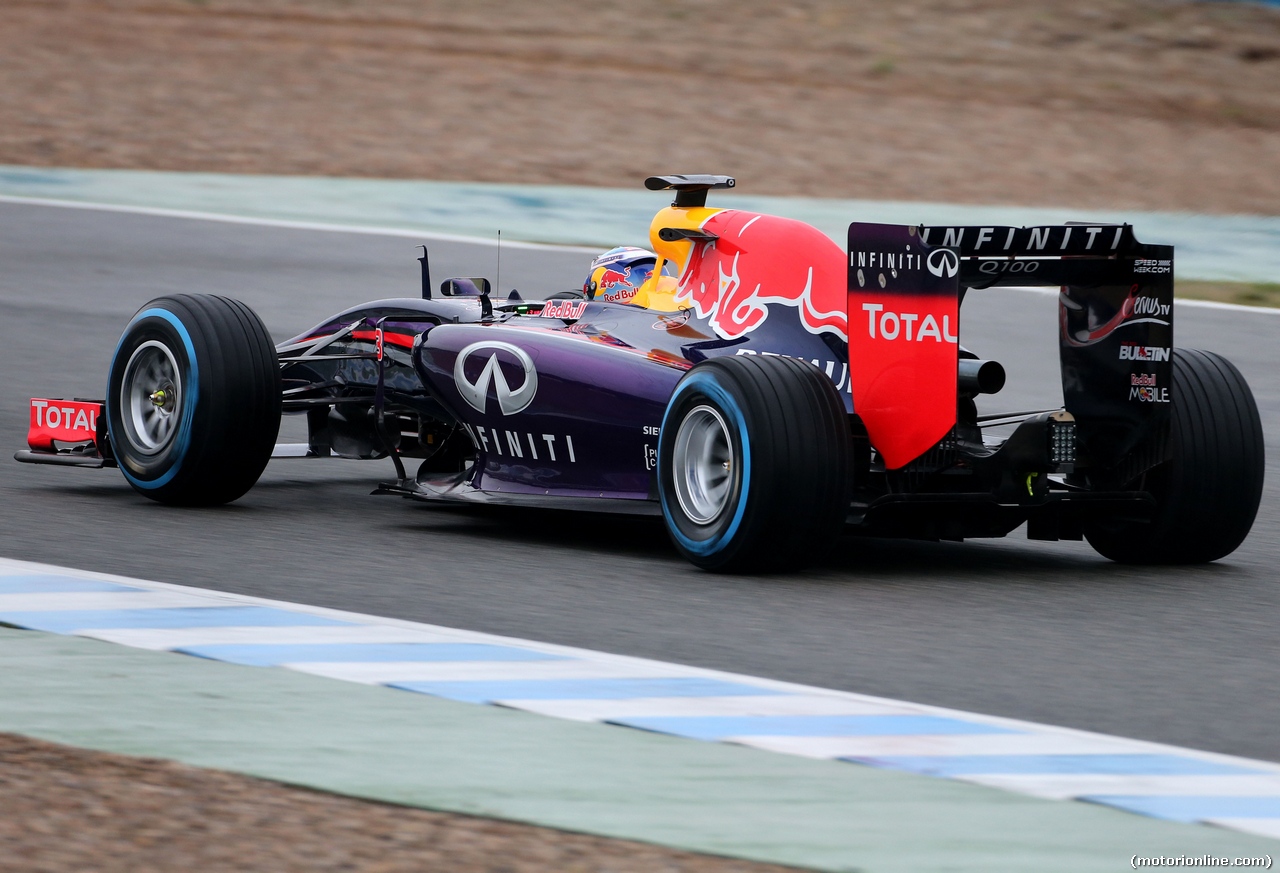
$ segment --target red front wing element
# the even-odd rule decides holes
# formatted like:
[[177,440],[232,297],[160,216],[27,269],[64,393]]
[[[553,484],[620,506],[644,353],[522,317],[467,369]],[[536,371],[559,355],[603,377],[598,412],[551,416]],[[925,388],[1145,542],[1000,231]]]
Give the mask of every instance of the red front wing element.
[[54,441],[70,444],[90,442],[96,445],[98,422],[103,413],[103,404],[97,402],[34,398],[30,402],[30,417],[28,437],[28,445],[33,451],[56,452]]
[[855,223],[850,226],[848,300],[850,377],[854,409],[866,427],[871,444],[880,453],[887,469],[898,469],[915,460],[943,439],[955,424],[957,404],[959,255],[949,248],[931,248],[921,243],[913,228]]

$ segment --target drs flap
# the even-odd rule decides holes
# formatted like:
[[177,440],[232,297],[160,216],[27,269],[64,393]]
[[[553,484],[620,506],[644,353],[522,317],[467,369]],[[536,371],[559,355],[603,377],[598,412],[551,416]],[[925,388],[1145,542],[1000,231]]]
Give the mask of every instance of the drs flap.
[[851,384],[854,411],[861,417],[871,442],[890,470],[900,468],[935,446],[956,423],[960,253],[953,247],[925,245],[915,227],[860,223],[849,225],[847,299]]

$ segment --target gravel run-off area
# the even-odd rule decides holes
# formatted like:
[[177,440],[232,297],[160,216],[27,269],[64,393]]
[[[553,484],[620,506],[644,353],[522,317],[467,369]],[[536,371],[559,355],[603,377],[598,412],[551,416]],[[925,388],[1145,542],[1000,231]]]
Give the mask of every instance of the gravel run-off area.
[[744,192],[980,203],[1280,214],[1280,10],[1259,4],[1165,0],[924,0],[888,3],[877,0],[640,0],[634,2],[379,0],[0,0],[0,163],[628,186],[653,172],[716,172],[736,175]]
[[0,732],[0,868],[7,873],[230,873],[234,871],[404,873],[447,871],[454,873],[784,873],[792,868],[689,853],[641,843],[611,839],[510,822],[367,802],[167,761],[87,751]]

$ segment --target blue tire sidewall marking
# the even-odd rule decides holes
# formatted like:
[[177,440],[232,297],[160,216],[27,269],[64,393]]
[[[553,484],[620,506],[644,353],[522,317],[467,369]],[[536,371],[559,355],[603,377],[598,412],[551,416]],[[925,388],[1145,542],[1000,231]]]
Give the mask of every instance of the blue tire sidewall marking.
[[[173,449],[176,459],[171,467],[161,476],[153,480],[142,480],[131,474],[122,463],[119,468],[127,480],[135,487],[146,490],[163,487],[180,471],[190,444],[194,412],[198,399],[199,372],[192,340],[186,328],[174,314],[165,309],[153,308],[138,313],[125,329],[113,355],[109,372],[113,372],[125,338],[136,324],[143,319],[155,317],[167,322],[175,329],[182,341],[186,352],[189,370],[187,382],[189,386]],[[113,446],[119,445],[113,425],[112,417],[107,415],[108,433]],[[111,408],[110,388],[108,384],[108,395],[107,410]]]
[[691,553],[702,556],[714,554],[730,542],[739,529],[746,508],[750,486],[751,464],[750,447],[745,420],[738,403],[719,383],[711,372],[695,372],[679,384],[668,403],[661,426],[663,435],[670,433],[668,426],[671,411],[688,391],[695,389],[718,403],[722,411],[728,413],[738,432],[742,455],[742,478],[733,520],[719,535],[707,540],[696,540],[685,535],[674,521],[665,490],[661,485],[665,478],[663,467],[665,463],[665,451],[659,451],[659,498],[668,529],[680,545]]

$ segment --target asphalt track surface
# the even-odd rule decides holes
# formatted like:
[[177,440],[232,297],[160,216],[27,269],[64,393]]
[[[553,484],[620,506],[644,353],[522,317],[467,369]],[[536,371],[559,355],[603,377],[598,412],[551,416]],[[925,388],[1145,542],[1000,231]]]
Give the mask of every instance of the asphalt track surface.
[[[1280,370],[1275,363],[1280,314],[1186,307],[1177,313],[1177,343],[1224,352],[1246,373],[1262,410],[1268,450],[1268,483],[1254,532],[1238,552],[1213,566],[1137,570],[1107,563],[1085,544],[1028,542],[1019,530],[1005,539],[942,544],[845,539],[829,561],[802,574],[733,578],[699,572],[674,554],[659,521],[550,512],[440,508],[367,494],[374,483],[393,474],[388,462],[276,461],[253,491],[232,506],[198,511],[165,508],[135,494],[117,472],[26,466],[0,458],[0,555],[635,655],[1280,761],[1280,582],[1280,474]],[[110,355],[126,320],[151,297],[181,291],[227,293],[252,305],[281,339],[346,306],[380,297],[417,295],[418,276],[412,240],[0,203],[0,446],[24,447],[28,396],[100,396]],[[963,310],[962,341],[1009,368],[1010,385],[982,411],[1040,408],[1059,402],[1053,296],[1007,290],[971,294]],[[580,284],[588,256],[552,250],[504,250],[502,287],[551,292]],[[431,245],[434,276],[493,274],[493,246],[437,242]]]

